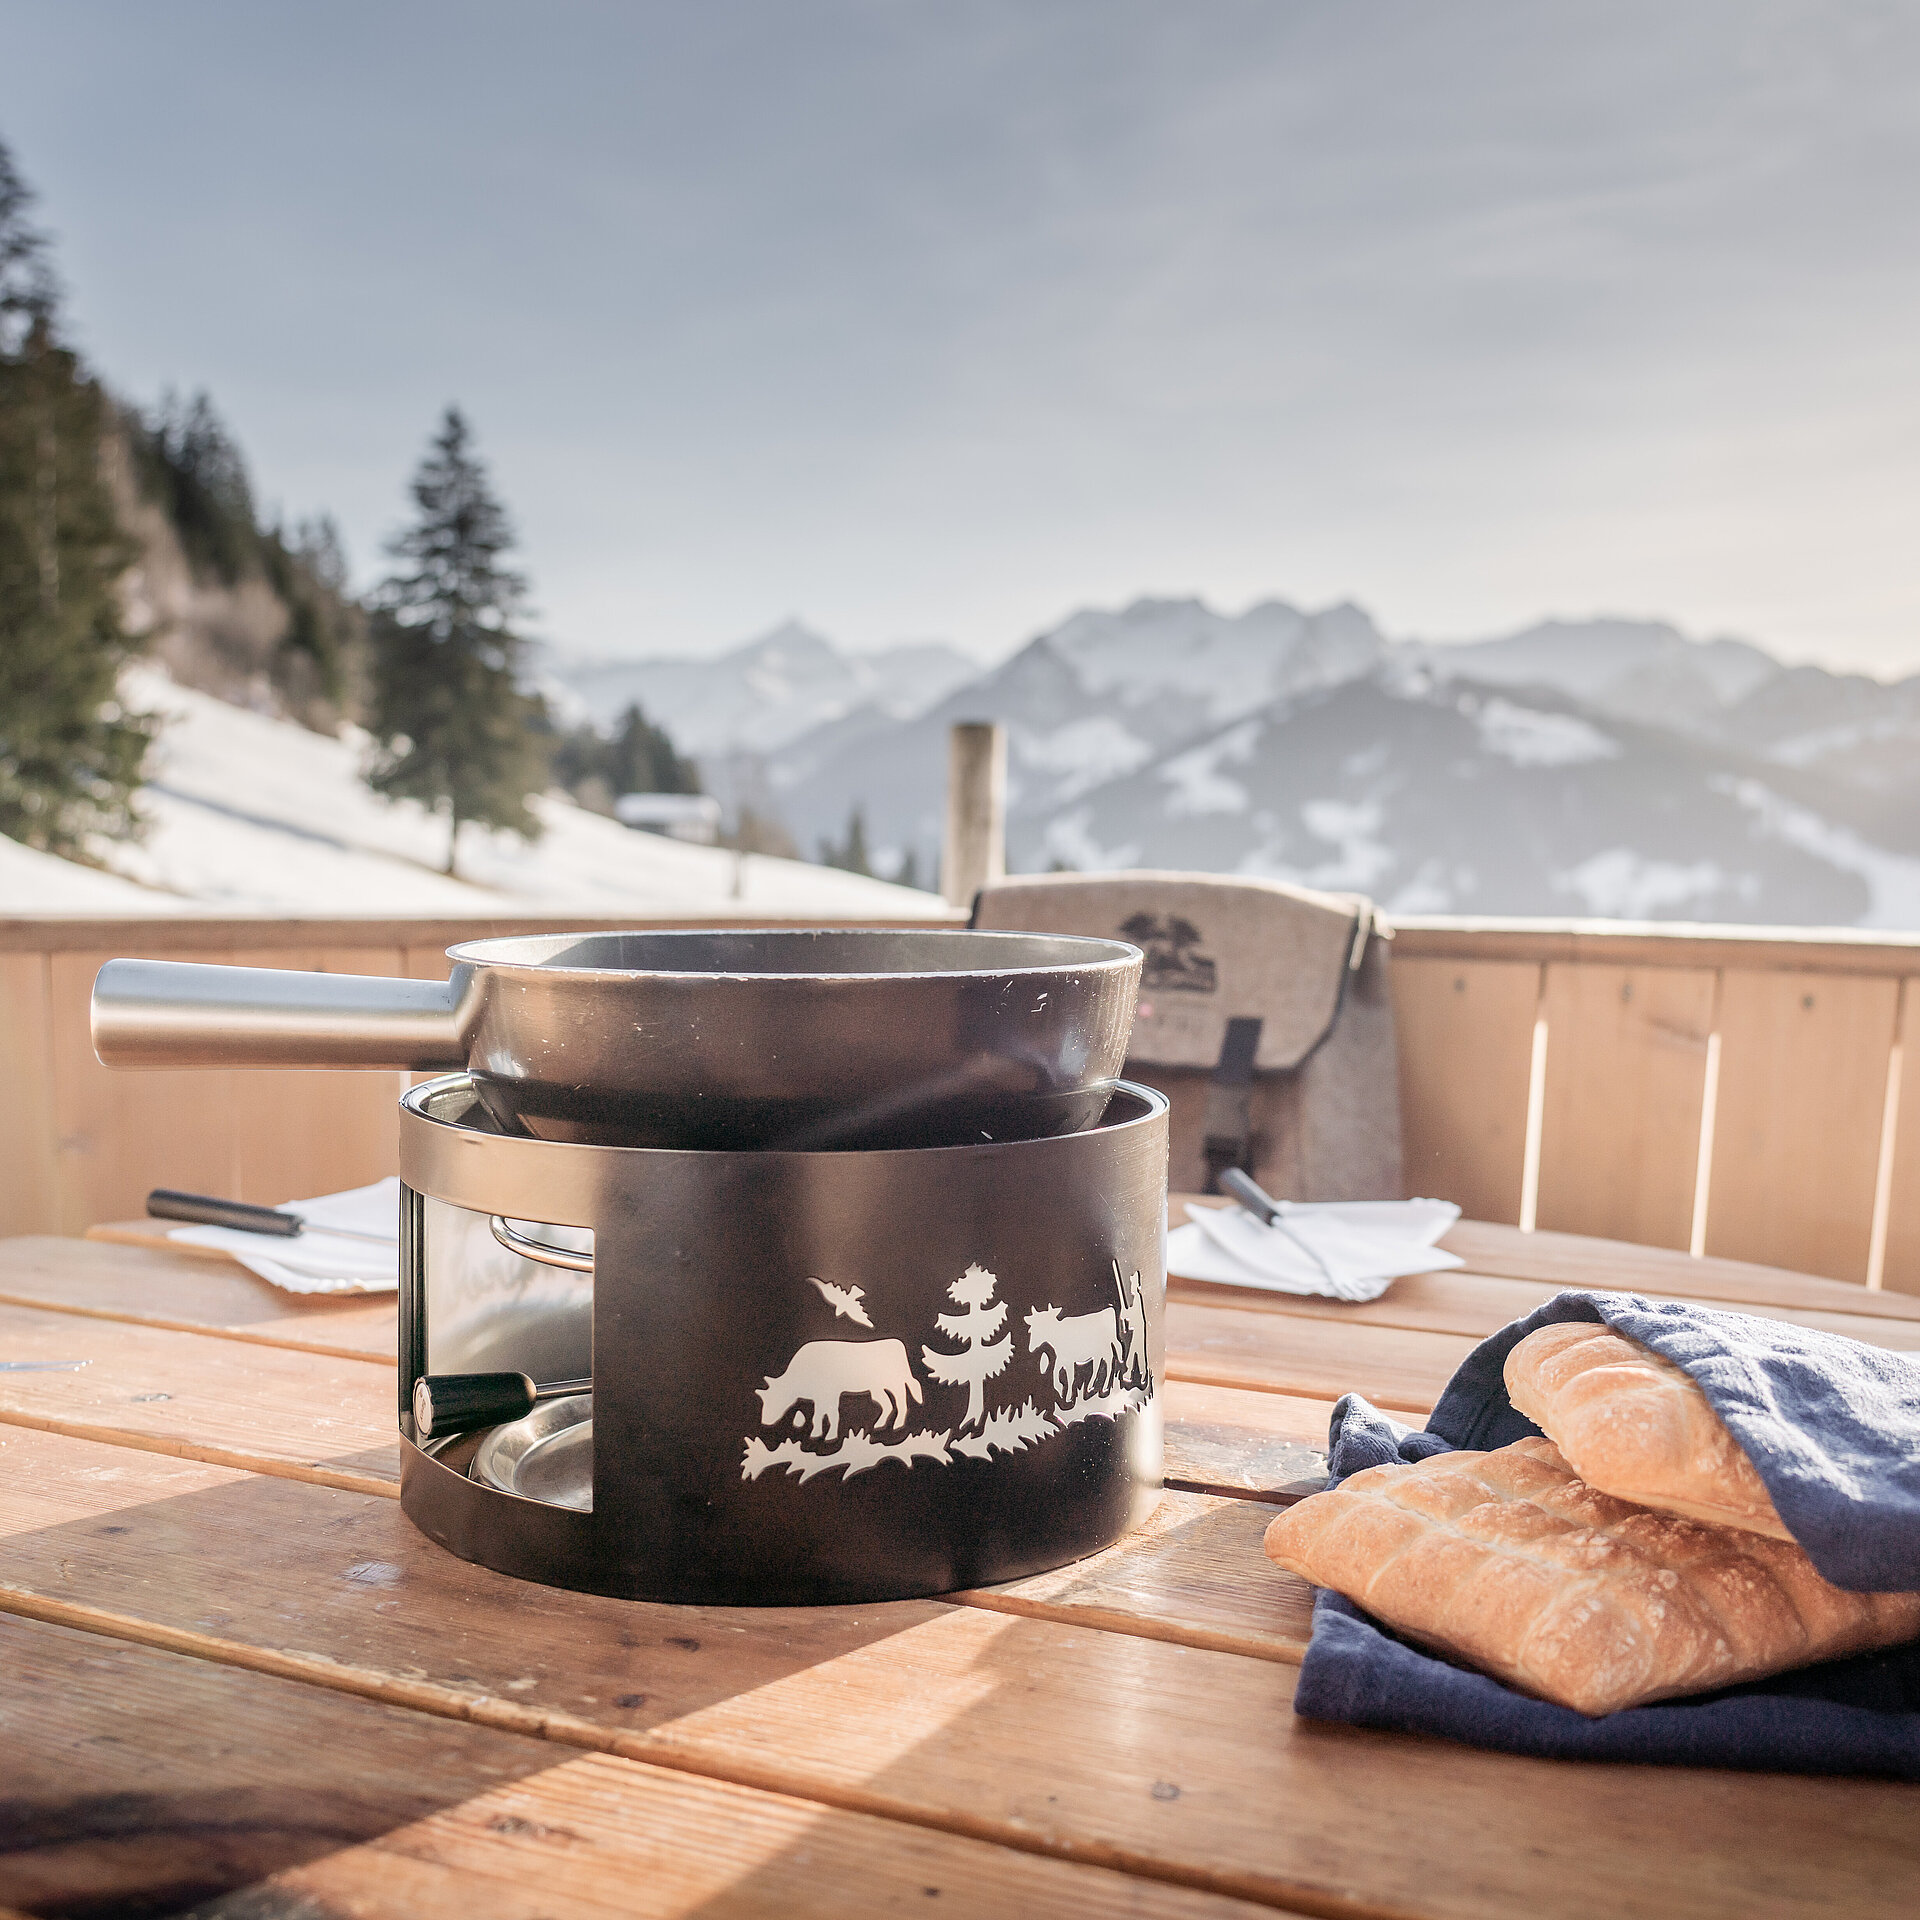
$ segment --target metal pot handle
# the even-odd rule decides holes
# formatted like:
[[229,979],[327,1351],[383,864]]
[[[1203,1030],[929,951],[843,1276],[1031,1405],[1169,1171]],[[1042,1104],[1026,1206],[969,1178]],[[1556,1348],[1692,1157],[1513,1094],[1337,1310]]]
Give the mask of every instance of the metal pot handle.
[[102,966],[92,991],[91,1028],[95,1053],[105,1067],[318,1067],[444,1069],[467,1065],[466,1034],[478,1009],[473,969],[457,965],[446,982],[117,958]]
[[553,1246],[520,1233],[502,1216],[490,1216],[489,1225],[493,1236],[500,1245],[521,1256],[539,1263],[576,1272],[591,1273],[594,1267],[593,1253]]

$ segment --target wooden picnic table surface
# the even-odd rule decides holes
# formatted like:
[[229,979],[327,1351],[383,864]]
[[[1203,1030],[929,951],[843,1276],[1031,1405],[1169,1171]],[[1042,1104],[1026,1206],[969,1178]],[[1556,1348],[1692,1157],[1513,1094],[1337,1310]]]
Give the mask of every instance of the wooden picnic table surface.
[[0,1241],[0,1576],[0,1914],[168,1914],[208,1902],[247,1916],[817,1915],[1368,1916],[1911,1914],[1920,1877],[1920,1785],[1537,1761],[1297,1720],[1289,1704],[1309,1625],[1310,1590],[1266,1562],[1259,1539],[1276,1506],[1314,1486],[1331,1402],[1350,1388],[1417,1417],[1475,1341],[1567,1285],[1605,1285],[1790,1318],[1896,1348],[1920,1348],[1920,1302],[1762,1267],[1465,1222],[1448,1237],[1467,1270],[1403,1280],[1367,1307],[1171,1282],[1165,1389],[1169,1488],[1149,1525],[1094,1559],[992,1590],[844,1609],[720,1609],[625,1602],[518,1582],[457,1560],[416,1533],[399,1511],[392,1300],[290,1298],[228,1263],[117,1238]]

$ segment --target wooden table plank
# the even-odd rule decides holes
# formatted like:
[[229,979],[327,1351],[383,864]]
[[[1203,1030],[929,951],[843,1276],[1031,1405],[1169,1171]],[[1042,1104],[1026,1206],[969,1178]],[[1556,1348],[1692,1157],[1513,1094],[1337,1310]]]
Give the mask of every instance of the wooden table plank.
[[1146,1525],[1099,1555],[1023,1580],[952,1597],[992,1610],[1052,1619],[1298,1664],[1311,1633],[1312,1589],[1297,1577],[1263,1566],[1262,1536],[1274,1517],[1272,1508],[1254,1501],[1168,1492]]
[[1171,1380],[1162,1387],[1166,1424],[1167,1484],[1189,1491],[1216,1493],[1267,1501],[1290,1501],[1317,1487],[1323,1478],[1331,1401]]
[[[1437,1242],[1466,1261],[1465,1274],[1511,1279],[1543,1288],[1546,1296],[1570,1288],[1641,1292],[1662,1298],[1689,1299],[1747,1310],[1775,1307],[1920,1322],[1920,1300],[1787,1269],[1713,1256],[1696,1257],[1675,1250],[1550,1230],[1529,1231],[1487,1221],[1462,1219]],[[1191,1207],[1221,1208],[1233,1204],[1218,1196],[1176,1193],[1169,1196],[1169,1219],[1177,1225]],[[1443,1281],[1464,1277],[1457,1271],[1433,1277]]]
[[544,1916],[679,1916],[720,1906],[738,1915],[881,1915],[938,1899],[941,1914],[1152,1915],[1174,1920],[1252,1920],[1246,1904],[599,1754],[574,1755],[552,1744],[55,1627],[0,1619],[0,1735],[7,1747],[6,1819],[0,1825],[0,1902],[45,1913],[170,1912],[243,1889],[247,1914],[407,1915],[407,1920],[522,1920],[533,1888]]
[[1320,1318],[1277,1314],[1250,1307],[1201,1306],[1173,1298],[1166,1309],[1166,1365],[1168,1379],[1331,1399],[1349,1391],[1362,1393],[1377,1406],[1403,1413],[1426,1413],[1477,1340],[1468,1337],[1377,1326],[1344,1325]]
[[[462,1565],[412,1533],[391,1501],[123,1452],[113,1535],[103,1534],[103,1490],[71,1458],[116,1451],[21,1434],[43,1454],[33,1474],[0,1473],[9,1611],[179,1647],[231,1666],[257,1664],[289,1677],[841,1808],[1313,1912],[1480,1920],[1488,1911],[1549,1912],[1574,1920],[1635,1911],[1730,1917],[1830,1909],[1863,1916],[1905,1914],[1920,1861],[1920,1787],[1534,1762],[1418,1739],[1300,1723],[1290,1712],[1293,1670],[1280,1662],[968,1608],[914,1602],[864,1610],[671,1610],[540,1589]],[[125,1475],[134,1472],[219,1475],[219,1483],[139,1503]]]
[[1462,1256],[1472,1272],[1527,1280],[1552,1287],[1624,1290],[1719,1303],[1741,1310],[1777,1306],[1920,1321],[1920,1299],[1768,1266],[1710,1256],[1696,1258],[1679,1252],[1544,1230],[1526,1234],[1513,1227],[1463,1219],[1438,1244]]
[[[1230,1607],[1219,1574],[1221,1525],[1197,1524],[1223,1502],[1177,1490],[1168,1494],[1166,1514],[1083,1567],[1100,1566],[1100,1578],[1085,1586],[1043,1585],[1017,1591],[1017,1611],[1209,1646],[1231,1643],[1275,1657],[1298,1658],[1303,1640],[1291,1623],[1275,1627],[1266,1586],[1259,1583],[1254,1600]],[[331,1466],[310,1470],[281,1456],[262,1455],[260,1467],[232,1448],[195,1442],[194,1412],[211,1392],[231,1387],[219,1365],[199,1369],[202,1379],[186,1378],[175,1397],[142,1410],[149,1418],[137,1436],[137,1449],[214,1464],[238,1472],[254,1470],[328,1486],[343,1486],[390,1500],[397,1497],[397,1480],[375,1477],[388,1456],[377,1452],[356,1456],[352,1474]],[[41,1470],[35,1448],[17,1443],[45,1435],[126,1447],[128,1437],[94,1420],[80,1420],[46,1408],[58,1395],[46,1394],[34,1422],[9,1433],[0,1407],[0,1460],[29,1482]],[[1278,1442],[1292,1468],[1286,1487],[1267,1491],[1267,1499],[1296,1497],[1320,1483],[1324,1462],[1306,1448]],[[1271,1515],[1271,1506],[1251,1507],[1241,1530],[1255,1541]],[[1112,1573],[1111,1556],[1125,1557],[1137,1550],[1150,1558],[1138,1571]],[[984,1596],[958,1596],[963,1604],[1014,1607]],[[1251,1456],[1249,1467],[1270,1463],[1277,1457],[1272,1446]],[[1279,1401],[1279,1395],[1232,1395],[1232,1401]],[[1234,1410],[1214,1405],[1216,1416],[1230,1420]],[[218,1362],[217,1342],[203,1344]],[[51,1377],[17,1376],[27,1384]]]
[[0,1302],[44,1307],[168,1329],[216,1332],[230,1338],[392,1364],[396,1349],[394,1296],[292,1296],[253,1275],[226,1256],[43,1236],[0,1239]]
[[[1488,1297],[1488,1291],[1507,1282],[1460,1283],[1461,1308],[1450,1308],[1445,1284],[1419,1288],[1409,1279],[1367,1306],[1262,1296],[1256,1302],[1219,1287],[1200,1292],[1184,1283],[1171,1292],[1166,1310],[1168,1379],[1332,1398],[1349,1391],[1361,1393],[1382,1408],[1407,1415],[1424,1415],[1479,1340],[1517,1316],[1506,1307],[1526,1305]],[[1757,1311],[1866,1341],[1911,1350],[1920,1347],[1920,1328],[1903,1321],[1838,1316],[1775,1307]],[[1439,1303],[1426,1315],[1408,1310],[1405,1320],[1449,1320],[1467,1330],[1452,1334],[1404,1324],[1394,1295],[1408,1287],[1410,1300]],[[1443,1284],[1459,1276],[1427,1276]]]
[[398,1485],[397,1419],[392,1372],[365,1363],[37,1309],[0,1306],[0,1349],[10,1362],[57,1367],[81,1361],[73,1370],[0,1371],[0,1422],[355,1487],[392,1490]]
[[[17,1359],[87,1359],[79,1372],[0,1373],[0,1423],[393,1497],[398,1491],[398,1444],[393,1435],[392,1376],[380,1369],[271,1350],[235,1348],[220,1340],[19,1309],[0,1309],[0,1344]],[[1218,1529],[1188,1525],[1209,1504],[1177,1490],[1160,1533],[1180,1525],[1177,1551],[1138,1535],[1111,1551],[1151,1553],[1152,1565],[1121,1580],[1125,1600],[1105,1573],[1093,1584],[1054,1583],[1021,1591],[1020,1608],[1204,1645],[1237,1644],[1297,1659],[1302,1638],[1291,1624],[1275,1637],[1265,1601],[1223,1612],[1224,1588],[1215,1566]],[[1325,1463],[1310,1442],[1325,1439],[1326,1404],[1174,1383],[1167,1390],[1169,1473],[1202,1491],[1256,1492],[1268,1500],[1296,1497],[1321,1483]],[[1263,1508],[1244,1523],[1256,1536],[1270,1514]],[[1190,1442],[1183,1413],[1197,1422]]]
[[[0,1372],[0,1421],[169,1451],[261,1472],[287,1474],[376,1491],[397,1491],[399,1456],[392,1371],[334,1357],[252,1347],[58,1309],[0,1307],[0,1346],[15,1360],[85,1360],[75,1373]],[[1191,1389],[1170,1383],[1166,1396],[1168,1480],[1189,1490],[1275,1495],[1298,1487],[1320,1469],[1310,1449],[1325,1442],[1325,1407],[1293,1408],[1279,1396],[1219,1390],[1190,1402]],[[182,1301],[195,1301],[199,1284],[208,1277],[192,1266],[176,1276]]]
[[[1276,1294],[1177,1278],[1169,1281],[1169,1297],[1196,1306],[1219,1306],[1287,1316],[1484,1338],[1555,1297],[1564,1289],[1540,1283],[1453,1271],[1397,1278],[1377,1300],[1361,1303]],[[1899,1351],[1920,1350],[1920,1321],[1787,1306],[1698,1302],[1694,1303],[1788,1322]],[[1664,1290],[1661,1299],[1683,1298]]]

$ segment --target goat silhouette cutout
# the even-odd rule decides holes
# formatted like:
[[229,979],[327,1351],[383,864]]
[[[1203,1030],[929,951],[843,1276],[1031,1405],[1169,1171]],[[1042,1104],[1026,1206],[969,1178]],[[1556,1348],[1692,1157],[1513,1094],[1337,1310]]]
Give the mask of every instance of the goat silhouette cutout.
[[1036,1357],[1042,1371],[1050,1374],[1056,1397],[1064,1402],[1072,1397],[1081,1367],[1090,1369],[1086,1392],[1099,1393],[1122,1375],[1124,1363],[1117,1317],[1112,1307],[1083,1315],[1065,1316],[1057,1306],[1046,1306],[1026,1314],[1029,1349]]

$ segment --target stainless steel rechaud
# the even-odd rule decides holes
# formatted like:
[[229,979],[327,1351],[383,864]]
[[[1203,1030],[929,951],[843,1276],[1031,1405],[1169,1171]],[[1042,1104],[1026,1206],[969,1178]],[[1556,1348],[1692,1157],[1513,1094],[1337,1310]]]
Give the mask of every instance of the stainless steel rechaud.
[[488,1111],[507,1130],[551,1140],[690,1149],[851,1148],[1036,1138],[1076,1131],[1098,1120],[1123,1063],[1142,962],[1136,947],[1098,939],[968,931],[783,929],[549,934],[476,941],[449,948],[451,979],[439,982],[120,959],[102,967],[93,994],[95,1053],[107,1067],[328,1067],[468,1070]]
[[[401,1238],[398,1387],[404,1512],[428,1536],[462,1557],[526,1579],[643,1599],[736,1605],[868,1602],[1011,1580],[1098,1551],[1146,1517],[1162,1486],[1164,1227],[1168,1102],[1150,1089],[1118,1083],[1089,1128],[1065,1136],[924,1149],[830,1152],[640,1150],[513,1137],[497,1130],[463,1074],[411,1089],[400,1108]],[[503,1423],[439,1438],[418,1420],[422,1380],[502,1367],[575,1388]]]

